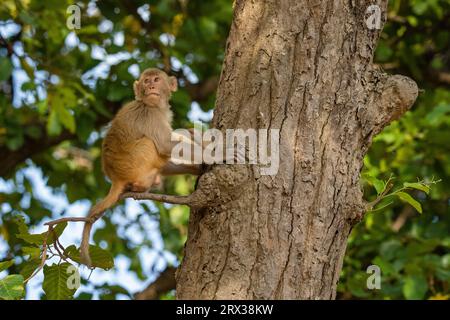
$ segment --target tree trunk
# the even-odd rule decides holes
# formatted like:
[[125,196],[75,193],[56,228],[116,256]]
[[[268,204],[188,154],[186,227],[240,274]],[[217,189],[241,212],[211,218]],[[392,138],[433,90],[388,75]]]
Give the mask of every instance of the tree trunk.
[[[184,259],[177,273],[177,299],[334,299],[348,237],[353,225],[360,220],[366,209],[359,182],[363,159],[374,135],[408,109],[417,97],[417,86],[411,79],[401,76],[387,76],[373,66],[372,57],[380,31],[368,28],[366,11],[373,1],[242,0],[236,0],[233,21],[226,48],[226,54],[218,90],[213,126],[223,131],[229,128],[280,129],[280,166],[276,176],[259,175],[259,165],[214,165],[200,178],[196,193],[208,199],[207,205],[192,209]],[[387,1],[378,1],[384,21]]]

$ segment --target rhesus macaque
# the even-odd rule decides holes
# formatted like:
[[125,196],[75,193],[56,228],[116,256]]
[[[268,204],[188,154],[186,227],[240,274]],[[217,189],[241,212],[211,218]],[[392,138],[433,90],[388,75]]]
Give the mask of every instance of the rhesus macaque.
[[108,195],[102,200],[91,208],[88,215],[89,222],[86,222],[84,227],[81,246],[81,261],[90,267],[91,263],[89,255],[89,241],[92,224],[102,216],[104,212],[118,201],[122,193],[129,191],[134,192],[146,192],[154,185],[160,183],[160,174],[175,174],[184,173],[199,174],[197,166],[180,166],[168,163],[174,143],[171,140],[172,126],[171,128],[172,117],[169,102],[172,92],[177,91],[177,79],[169,76],[161,70],[152,68],[144,71],[134,85],[135,100],[125,105],[116,115],[104,139],[102,147],[102,165],[105,175],[111,180],[112,184]]

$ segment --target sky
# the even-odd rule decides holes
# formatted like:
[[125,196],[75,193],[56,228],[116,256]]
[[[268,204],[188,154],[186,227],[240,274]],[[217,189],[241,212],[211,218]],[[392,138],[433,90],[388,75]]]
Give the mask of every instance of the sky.
[[[147,281],[143,282],[132,273],[128,272],[129,260],[125,257],[116,257],[114,269],[107,271],[95,269],[89,279],[90,284],[87,288],[83,286],[76,292],[81,292],[85,289],[92,289],[93,285],[106,283],[113,284],[118,284],[133,293],[140,291],[153,281],[157,274],[151,272],[153,266],[160,271],[164,270],[167,262],[176,265],[176,257],[164,250],[163,242],[159,230],[158,222],[149,217],[145,222],[145,229],[153,244],[153,248],[142,249],[139,254],[143,269],[148,277]],[[67,216],[85,216],[90,208],[90,202],[81,200],[69,205],[66,196],[53,194],[51,188],[46,185],[46,180],[40,169],[28,161],[29,166],[18,173],[25,175],[32,181],[34,195],[40,199],[51,205],[54,216],[44,221],[30,232],[37,233],[46,231],[45,222],[57,218],[65,210]],[[131,53],[121,52],[109,56],[102,47],[98,46],[92,49],[92,57],[103,61],[95,69],[83,75],[82,80],[87,86],[95,86],[96,77],[106,78],[110,67],[130,58]],[[20,107],[21,101],[25,100],[29,103],[35,103],[34,98],[20,90],[22,84],[28,80],[26,73],[19,68],[20,63],[17,58],[13,58],[14,67],[13,76],[16,95],[13,102],[14,107]],[[60,240],[63,246],[67,247],[72,244],[80,245],[83,223],[69,223]],[[26,299],[38,299],[42,292],[42,283],[43,277],[42,271],[28,282]],[[191,121],[209,121],[212,117],[212,111],[206,113],[202,111],[199,105],[193,102],[188,116]],[[125,203],[125,208],[127,219],[134,219],[143,209],[133,200],[128,199]],[[184,73],[192,83],[198,82],[197,78],[187,66],[183,65],[176,59],[172,59],[172,64],[175,69],[183,69]],[[0,34],[5,37],[17,33],[18,27],[14,24],[0,25]],[[76,34],[72,32],[67,37],[65,43],[67,48],[82,47]],[[12,183],[0,178],[0,192],[8,193],[13,191],[14,187]],[[134,242],[138,244],[144,238],[140,232],[130,232],[126,235]],[[106,21],[99,25],[99,32],[112,32],[112,22]],[[0,260],[5,257],[7,249],[6,241],[0,237]],[[117,32],[114,37],[114,43],[119,46],[123,45],[124,37],[122,32]],[[140,71],[138,65],[131,65],[128,71],[137,79]],[[123,218],[113,213],[112,217],[113,221],[119,224],[124,223]],[[14,50],[20,55],[24,52],[21,43],[16,43]],[[89,277],[90,270],[81,268],[80,272],[83,278]],[[171,41],[170,37],[163,34],[160,39],[163,43]],[[44,72],[36,72],[36,82],[44,77]],[[0,207],[0,212],[4,212],[10,204],[2,203]],[[140,13],[146,19],[150,18],[144,7]],[[46,93],[40,88],[39,98],[44,98]],[[100,220],[93,228],[103,227]],[[34,66],[34,62],[27,57],[29,65]],[[6,271],[0,273],[0,279],[6,275]],[[154,207],[151,201],[147,201],[150,207]],[[125,296],[120,296],[121,299],[129,299]],[[163,251],[163,258],[158,254]],[[24,204],[28,201],[24,196]],[[95,300],[99,295],[94,295]]]

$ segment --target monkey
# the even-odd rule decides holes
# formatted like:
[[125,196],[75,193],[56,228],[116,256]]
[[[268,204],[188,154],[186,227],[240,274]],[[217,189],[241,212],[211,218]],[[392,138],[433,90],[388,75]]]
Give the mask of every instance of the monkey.
[[152,186],[160,183],[160,173],[167,175],[183,173],[199,174],[198,166],[184,166],[169,164],[172,149],[174,144],[171,140],[173,114],[169,102],[171,94],[178,89],[177,79],[156,68],[151,68],[145,70],[133,84],[135,99],[122,107],[113,119],[102,144],[102,152],[101,156],[103,173],[111,180],[111,187],[106,197],[91,208],[84,226],[80,251],[81,262],[89,267],[91,266],[91,260],[89,254],[89,241],[92,224],[101,217],[107,209],[113,206],[120,198],[121,194],[128,191],[135,192],[147,192]]

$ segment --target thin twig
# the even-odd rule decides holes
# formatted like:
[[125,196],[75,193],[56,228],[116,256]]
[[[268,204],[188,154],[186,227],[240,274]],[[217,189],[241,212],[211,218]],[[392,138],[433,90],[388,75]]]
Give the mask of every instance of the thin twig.
[[383,209],[387,207],[393,203],[393,201],[390,202],[383,206],[379,208],[375,209],[371,209],[368,211],[373,212],[378,211]]
[[[59,243],[58,237],[55,231],[52,228],[52,233],[54,237],[54,246],[57,252],[61,259],[62,259],[66,262],[69,262],[63,253],[65,251],[63,246]],[[64,249],[61,252],[61,248]],[[62,248],[58,247],[61,246],[61,247]]]
[[393,183],[389,184],[389,182],[391,178],[390,177],[388,181],[387,181],[385,190],[373,201],[368,204],[369,210],[367,211],[373,211],[372,208],[374,208],[379,202],[385,198],[387,193],[391,190],[394,185]]
[[52,226],[56,224],[62,223],[65,222],[89,222],[90,220],[89,218],[85,217],[70,217],[68,218],[63,218],[55,220],[45,223],[45,225]]
[[42,254],[41,263],[38,269],[29,276],[24,282],[25,283],[26,283],[33,277],[38,273],[41,271],[44,266],[47,258],[47,242],[48,236],[52,229],[52,226],[49,226],[49,229],[44,238],[43,243],[43,250]]

